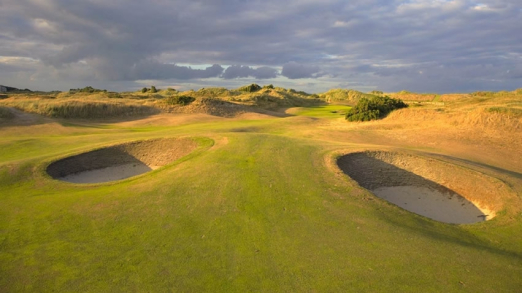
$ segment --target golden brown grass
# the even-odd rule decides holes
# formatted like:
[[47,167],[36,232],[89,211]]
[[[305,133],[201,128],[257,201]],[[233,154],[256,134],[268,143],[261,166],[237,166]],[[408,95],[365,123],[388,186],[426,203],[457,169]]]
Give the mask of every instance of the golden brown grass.
[[33,113],[56,118],[102,118],[128,116],[148,115],[160,112],[150,102],[127,99],[111,99],[98,95],[85,95],[81,97],[69,97],[65,95],[61,95],[57,98],[53,98],[37,96],[16,96],[2,101],[3,105],[16,108],[25,112]]

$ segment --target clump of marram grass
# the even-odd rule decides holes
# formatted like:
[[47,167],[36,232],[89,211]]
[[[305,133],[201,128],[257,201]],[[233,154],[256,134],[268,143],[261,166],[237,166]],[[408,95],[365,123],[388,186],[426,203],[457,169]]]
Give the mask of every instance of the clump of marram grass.
[[492,107],[487,109],[487,112],[494,113],[504,114],[504,115],[516,118],[522,118],[522,108],[502,107]]
[[6,120],[14,118],[16,116],[6,107],[0,106],[0,119],[4,119]]

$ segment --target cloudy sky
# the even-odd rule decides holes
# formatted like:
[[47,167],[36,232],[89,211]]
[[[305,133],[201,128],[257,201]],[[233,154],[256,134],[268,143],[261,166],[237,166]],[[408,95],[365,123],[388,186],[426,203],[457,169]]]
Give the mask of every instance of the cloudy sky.
[[480,90],[511,90],[522,87],[522,0],[408,0],[176,0],[0,0],[0,84],[36,90],[60,90],[88,86],[120,91],[138,89],[144,86],[169,87],[184,89],[218,86],[232,88],[250,83],[271,84],[315,93],[334,88],[349,88],[364,91],[378,90],[389,91],[409,90],[419,92],[466,92]]

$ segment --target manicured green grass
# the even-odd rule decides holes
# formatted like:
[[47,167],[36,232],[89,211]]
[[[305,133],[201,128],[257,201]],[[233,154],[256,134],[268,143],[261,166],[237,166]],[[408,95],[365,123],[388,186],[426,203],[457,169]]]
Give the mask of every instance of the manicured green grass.
[[[169,292],[333,292],[516,292],[522,285],[522,245],[516,241],[498,242],[498,238],[520,239],[522,235],[522,219],[505,222],[492,221],[474,225],[451,225],[436,222],[410,213],[356,190],[345,177],[336,175],[325,166],[324,159],[332,149],[350,146],[302,138],[301,130],[311,126],[310,118],[291,117],[256,121],[231,121],[173,126],[152,126],[132,128],[95,128],[77,127],[75,135],[56,135],[51,128],[33,137],[4,136],[0,146],[0,292]],[[196,136],[201,148],[179,161],[147,174],[114,183],[78,185],[52,180],[42,172],[45,164],[56,158],[105,145],[140,139],[171,136]],[[342,110],[341,106],[306,108],[299,115],[330,118],[343,116],[330,112]]]
[[298,111],[296,115],[320,118],[337,118],[344,117],[345,113],[352,107],[341,105],[328,105],[324,106],[320,106],[310,107],[303,108]]

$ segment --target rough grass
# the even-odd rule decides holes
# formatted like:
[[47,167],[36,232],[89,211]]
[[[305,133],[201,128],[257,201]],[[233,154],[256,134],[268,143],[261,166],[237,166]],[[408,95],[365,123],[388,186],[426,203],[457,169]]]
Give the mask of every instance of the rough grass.
[[61,118],[81,118],[85,119],[98,118],[123,117],[147,115],[158,113],[159,110],[151,106],[125,101],[104,100],[98,99],[93,100],[83,99],[34,99],[16,99],[8,101],[6,99],[5,104],[23,111],[43,115],[48,117]]
[[[514,170],[505,179],[518,194],[517,200],[506,206],[511,212],[500,213],[492,221],[471,225],[451,225],[439,223],[410,213],[368,194],[327,163],[335,158],[331,152],[391,144],[395,129],[365,130],[333,127],[339,123],[350,124],[340,119],[322,119],[325,108],[301,109],[303,116],[257,120],[225,119],[203,123],[195,122],[184,125],[148,125],[149,119],[139,126],[93,122],[81,126],[50,124],[0,129],[0,292],[56,291],[61,292],[159,292],[171,290],[185,292],[325,292],[329,291],[356,292],[517,292],[522,285],[522,215],[515,208],[520,206],[521,182],[515,175],[522,171]],[[109,145],[143,139],[187,136],[213,138],[214,144],[203,138],[199,141],[201,148],[178,162],[143,176],[114,183],[87,185],[74,185],[53,180],[44,173],[45,165],[56,158]],[[402,109],[374,125],[384,125],[394,115],[405,115],[398,129],[411,136],[417,131],[417,124],[406,120],[409,109]],[[414,109],[437,117],[459,112],[455,105],[443,112],[425,106]],[[411,140],[394,147],[422,149],[428,144]],[[485,147],[479,149],[485,156],[496,155],[497,148]],[[507,161],[520,156],[520,148],[500,158]],[[444,132],[435,132],[435,137],[453,139]],[[465,145],[470,137],[452,142]],[[496,144],[505,143],[501,136],[492,141]],[[255,131],[231,132],[231,129],[250,129]],[[377,135],[383,135],[383,140],[374,142]]]
[[362,98],[370,98],[375,97],[375,95],[363,93],[355,90],[339,89],[333,89],[324,93],[317,95],[322,99],[329,103],[345,103],[351,105],[355,105]]
[[407,91],[399,91],[401,92],[393,93],[386,93],[386,95],[392,98],[400,99],[404,101],[423,101],[427,102],[431,101],[435,102],[439,100],[440,100],[440,96],[436,94],[430,93],[415,93]]

